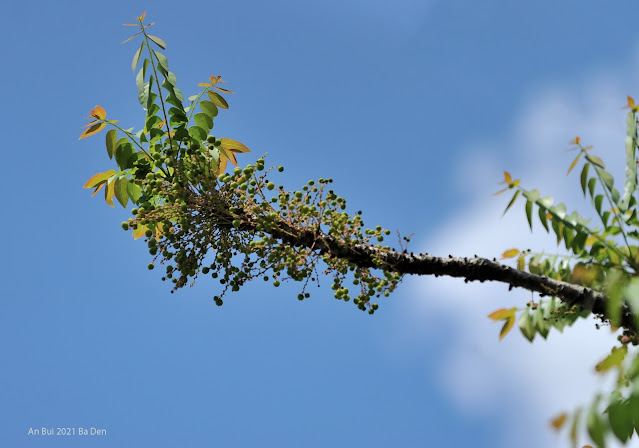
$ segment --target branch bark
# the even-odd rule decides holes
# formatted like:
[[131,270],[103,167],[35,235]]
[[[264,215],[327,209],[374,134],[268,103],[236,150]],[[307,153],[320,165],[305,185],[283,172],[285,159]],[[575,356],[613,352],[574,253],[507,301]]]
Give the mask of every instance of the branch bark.
[[[517,287],[538,293],[542,296],[555,296],[569,305],[579,305],[582,310],[588,310],[605,319],[610,318],[607,306],[607,298],[605,294],[590,288],[522,271],[496,261],[476,256],[470,257],[438,257],[426,253],[418,254],[397,251],[393,249],[385,250],[375,245],[363,243],[352,243],[323,232],[319,229],[299,228],[291,225],[278,219],[267,234],[293,246],[309,248],[321,254],[327,254],[347,261],[363,268],[374,268],[403,274],[445,276],[464,278],[465,282],[480,281],[494,281],[508,284],[510,289]],[[211,202],[200,199],[193,202],[199,212],[207,215],[217,225],[224,228],[232,228],[230,223],[233,219],[240,218],[242,222],[240,229],[251,232],[261,232],[256,227],[257,217],[236,209],[232,215],[224,202],[211,207]],[[637,329],[629,306],[624,304],[621,311],[621,326],[635,333]]]

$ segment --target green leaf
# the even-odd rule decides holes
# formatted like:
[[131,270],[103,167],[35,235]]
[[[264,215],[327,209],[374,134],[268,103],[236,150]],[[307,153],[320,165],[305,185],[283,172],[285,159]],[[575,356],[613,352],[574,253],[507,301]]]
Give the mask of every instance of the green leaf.
[[613,347],[610,354],[603,360],[596,365],[595,370],[598,372],[605,372],[614,367],[621,365],[627,353],[628,349],[626,345],[622,345],[621,347]]
[[108,155],[110,159],[112,158],[116,148],[117,136],[117,131],[116,129],[112,129],[107,132],[106,137],[106,144]]
[[554,219],[551,222],[551,226],[557,237],[557,243],[558,245],[561,241],[563,237],[563,228],[564,226],[562,222]]
[[149,131],[150,137],[150,143],[153,144],[155,143],[163,137],[165,133],[163,129],[155,128],[154,128]]
[[160,110],[160,106],[154,103],[151,106],[147,111],[147,117],[149,117],[157,114]]
[[127,192],[133,203],[137,203],[137,201],[139,198],[141,194],[141,187],[134,183],[130,181],[129,181],[126,186]]
[[170,91],[173,91],[177,83],[177,79],[175,75],[171,72],[168,72],[162,85],[164,88]]
[[557,217],[562,220],[566,217],[566,208],[565,204],[561,203],[554,207],[549,207],[549,212]]
[[119,203],[125,208],[128,202],[129,197],[127,191],[127,185],[128,181],[126,177],[120,177],[115,180],[114,191],[115,191],[115,195]]
[[208,132],[198,126],[191,126],[188,131],[191,136],[197,140],[202,141],[206,139],[207,137]]
[[615,392],[611,398],[610,406],[608,408],[608,414],[610,426],[615,436],[624,444],[632,435],[634,430],[633,417],[632,413],[630,411],[630,405],[628,400],[622,400],[620,392]]
[[147,35],[150,40],[151,40],[157,45],[164,50],[166,50],[166,43],[160,38],[156,36],[151,35]]
[[597,179],[594,177],[588,181],[588,188],[591,198],[594,196],[594,193],[596,185]]
[[[175,93],[170,93],[167,97],[165,101],[166,101],[166,103],[170,104],[183,111],[184,109],[182,103],[177,97]],[[176,90],[178,89],[174,89],[174,91]]]
[[197,113],[199,114],[195,114],[194,119],[195,124],[206,131],[207,134],[213,127],[213,122],[212,120],[207,114],[203,113]]
[[549,196],[541,198],[537,201],[537,203],[538,205],[545,208],[545,209],[549,209],[552,205],[554,202],[553,198]]
[[583,168],[582,169],[580,177],[580,181],[582,190],[585,198],[586,195],[586,188],[588,179],[588,175],[590,166],[590,163],[585,163]]
[[627,136],[631,138],[636,139],[637,137],[637,123],[634,110],[630,110],[627,115]]
[[520,190],[517,190],[513,196],[509,203],[504,211],[502,216],[506,214],[506,213],[516,201],[520,193]]
[[536,334],[535,327],[532,320],[532,316],[526,311],[522,313],[519,319],[518,324],[521,332],[528,341],[532,343]]
[[130,41],[140,34],[142,33],[140,32],[139,32],[134,35],[130,37],[124,41],[123,40],[122,44],[126,43]]
[[564,224],[563,231],[563,238],[567,249],[570,249],[571,245],[574,235],[574,231],[565,225]]
[[525,209],[527,218],[531,232],[533,228],[532,214],[533,208],[533,203],[529,200],[528,200],[525,205]]
[[115,152],[115,156],[116,162],[121,169],[125,169],[129,168],[128,161],[131,156],[134,152],[133,146],[128,140],[123,144],[118,144]]
[[545,208],[540,207],[538,211],[538,214],[540,221],[547,232],[549,231],[549,227],[547,221],[547,216],[546,214],[547,212]]
[[602,180],[608,189],[611,190],[613,189],[614,181],[613,176],[608,172],[602,169],[596,168],[597,173],[600,175]]
[[180,103],[181,105],[184,101],[184,96],[180,89],[179,90],[176,86],[173,90],[173,92],[178,100],[180,101]]
[[178,126],[180,125],[188,122],[188,118],[181,110],[176,107],[171,107],[173,108],[170,108],[168,113],[171,118],[170,117],[170,122],[171,126]]
[[604,438],[605,432],[605,428],[604,423],[601,418],[597,410],[597,406],[598,400],[597,400],[590,410],[588,414],[587,421],[587,429],[590,436],[593,441],[601,448],[605,447],[605,442]]
[[143,89],[145,84],[146,70],[148,66],[149,62],[149,60],[145,58],[143,62],[143,66],[142,67],[139,71],[136,77],[136,85],[140,91]]
[[[150,109],[154,103],[156,98],[157,98],[157,94],[156,94],[150,90],[148,95],[148,99],[146,107],[143,108],[146,110]],[[153,78],[151,75],[151,80],[153,80]]]
[[588,234],[584,232],[578,232],[576,236],[574,238],[572,242],[572,249],[573,253],[578,254],[582,252],[585,248],[585,245],[587,240]]
[[595,207],[599,215],[601,216],[601,211],[603,200],[604,199],[603,195],[600,194],[596,196],[594,201],[595,203]]
[[212,120],[217,116],[218,112],[217,106],[212,102],[207,100],[204,100],[200,102],[200,104],[201,110],[211,118]]
[[157,127],[158,125],[162,123],[163,120],[159,117],[154,115],[148,118],[145,124],[145,127],[144,132],[148,132],[152,129]]
[[536,202],[540,195],[540,194],[538,190],[535,189],[530,191],[525,191],[523,192],[523,196],[528,200],[532,202]]
[[164,70],[164,73],[168,74],[169,71],[167,58],[161,53],[157,51],[154,50],[153,52],[155,55],[158,61],[159,67]]
[[586,159],[594,165],[603,169],[605,169],[605,165],[603,161],[597,156],[590,154],[586,154]]
[[546,339],[550,329],[550,323],[545,319],[542,307],[539,304],[532,317],[533,323],[535,328],[542,338]]
[[207,93],[212,103],[213,103],[218,107],[225,109],[228,109],[228,104],[224,98],[216,92],[210,91],[210,89]]
[[634,112],[632,119],[633,123],[631,127],[634,131],[634,137],[628,136],[626,140],[626,175],[624,187],[624,194],[622,202],[627,208],[631,198],[637,187],[637,166],[636,151],[637,143],[636,138],[637,126],[634,117]]
[[[143,107],[146,111],[148,109],[149,95],[151,87],[151,82],[146,82],[143,87],[143,88],[139,90],[138,94],[138,98],[139,102]],[[150,79],[153,79],[152,75]]]
[[145,44],[144,40],[141,45],[137,51],[135,53],[132,60],[132,64],[131,67],[133,72],[135,72],[135,69],[138,63],[140,56]]

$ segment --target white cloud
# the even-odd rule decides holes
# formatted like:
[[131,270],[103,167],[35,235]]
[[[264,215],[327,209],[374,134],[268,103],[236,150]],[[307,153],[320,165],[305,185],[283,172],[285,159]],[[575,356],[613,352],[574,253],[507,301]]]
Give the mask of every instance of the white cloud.
[[[428,331],[428,322],[450,322],[446,339],[448,358],[444,361],[441,373],[442,383],[461,412],[473,415],[490,413],[502,421],[494,425],[504,430],[502,447],[567,446],[565,433],[557,437],[549,430],[548,421],[555,413],[588,403],[594,391],[606,389],[607,381],[594,373],[593,367],[615,344],[616,338],[608,329],[596,330],[594,321],[582,322],[561,334],[553,329],[547,341],[538,338],[530,345],[516,329],[499,344],[498,337],[500,325],[486,318],[488,313],[502,307],[523,306],[532,297],[528,291],[509,291],[504,284],[468,284],[456,279],[425,278],[411,280],[407,285],[414,292],[407,318],[414,324],[413,331]],[[503,169],[508,169],[529,188],[537,187],[541,192],[584,212],[588,207],[579,188],[579,169],[569,177],[564,174],[574,155],[563,154],[570,139],[579,134],[586,144],[593,144],[617,180],[617,188],[623,188],[625,112],[621,110],[627,92],[617,87],[629,84],[612,73],[598,73],[577,84],[559,85],[533,93],[521,112],[521,117],[510,134],[496,141],[473,145],[459,152],[461,161],[454,175],[458,186],[468,194],[466,204],[443,222],[439,230],[416,248],[430,254],[496,257],[504,250],[514,247],[559,252],[553,236],[546,234],[537,220],[535,233],[531,235],[523,212],[523,202],[519,202],[500,220],[501,214],[510,196],[492,197]],[[496,154],[514,152],[517,159],[515,166],[503,167]]]

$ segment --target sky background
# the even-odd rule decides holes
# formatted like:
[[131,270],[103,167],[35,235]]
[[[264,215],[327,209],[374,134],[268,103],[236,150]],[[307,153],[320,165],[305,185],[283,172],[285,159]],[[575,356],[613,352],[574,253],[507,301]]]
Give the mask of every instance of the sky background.
[[[557,250],[539,224],[531,236],[520,203],[501,220],[508,197],[492,197],[506,168],[528,188],[538,188],[588,215],[575,174],[567,178],[569,140],[578,135],[607,161],[617,180],[623,175],[626,94],[639,97],[639,39],[636,22],[639,6],[632,2],[569,1],[495,2],[394,0],[145,2],[10,2],[3,6],[0,30],[4,70],[0,71],[1,119],[3,133],[3,217],[0,228],[5,237],[0,299],[0,445],[13,447],[122,446],[318,447],[331,446],[386,446],[567,447],[565,435],[550,433],[549,418],[589,401],[594,390],[605,389],[606,380],[594,376],[593,367],[608,351],[616,338],[589,321],[530,344],[516,330],[500,343],[499,327],[485,316],[499,307],[524,306],[531,294],[502,285],[466,284],[460,280],[409,277],[372,317],[332,297],[328,278],[309,300],[297,301],[297,283],[275,288],[258,281],[227,297],[221,309],[212,300],[220,285],[206,279],[173,295],[158,271],[148,272],[146,246],[121,230],[120,223],[130,215],[120,207],[113,209],[81,187],[91,175],[114,167],[104,152],[104,135],[77,141],[89,110],[99,104],[125,127],[141,128],[143,117],[129,63],[137,44],[120,45],[134,29],[120,26],[146,11],[155,33],[168,43],[166,55],[186,97],[211,75],[221,75],[236,94],[228,98],[231,108],[218,116],[214,133],[242,141],[254,151],[240,158],[246,164],[268,151],[267,164],[287,167],[276,180],[292,190],[312,179],[332,177],[336,191],[347,199],[350,212],[362,209],[367,227],[381,226],[414,235],[411,250],[430,254],[496,257],[510,247]],[[108,431],[101,437],[27,436],[28,429],[96,427]]]

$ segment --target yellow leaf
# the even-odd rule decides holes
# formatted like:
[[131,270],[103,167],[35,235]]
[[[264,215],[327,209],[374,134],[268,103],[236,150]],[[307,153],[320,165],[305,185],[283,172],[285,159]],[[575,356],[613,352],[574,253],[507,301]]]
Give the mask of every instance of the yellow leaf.
[[582,155],[581,151],[573,161],[569,167],[568,172],[567,170],[567,175],[571,172],[578,162],[580,158]]
[[104,187],[105,183],[102,183],[98,185],[95,189],[92,195],[92,197],[96,195],[98,191],[99,191]]
[[584,151],[589,151],[593,149],[594,147],[593,145],[589,145],[589,146],[583,148]]
[[580,145],[581,144],[581,140],[579,136],[576,137],[572,140],[569,142],[572,144]]
[[557,431],[561,429],[561,428],[565,423],[567,419],[567,417],[566,413],[563,413],[551,420],[551,425],[555,431]]
[[487,316],[494,321],[496,321],[508,319],[514,316],[517,309],[517,308],[506,309],[502,308],[502,309],[497,310]]
[[518,258],[517,263],[517,269],[521,270],[522,272],[525,268],[525,255],[523,254]]
[[515,319],[514,314],[513,316],[507,319],[502,328],[500,332],[500,336],[499,339],[501,340],[510,332],[513,327],[515,322]]
[[595,366],[595,370],[598,372],[605,372],[610,369],[614,367],[619,366],[623,361],[628,350],[627,346],[625,345],[619,347],[613,347],[610,355],[609,355]]
[[220,152],[220,154],[219,165],[217,173],[218,176],[224,173],[226,169],[227,164],[227,160],[225,156],[224,158]]
[[232,94],[235,93],[231,91],[226,89],[215,86],[214,87],[214,88],[222,92]]
[[127,23],[123,24],[123,26],[139,26],[139,24],[134,24]]
[[[106,123],[102,122],[95,124],[87,129],[80,135],[79,140],[95,134],[99,132],[106,127]],[[91,124],[95,123],[94,121],[93,123],[89,123]]]
[[158,240],[163,233],[164,233],[163,228],[163,224],[160,222],[156,224],[155,231],[155,235]]
[[143,21],[146,15],[146,12],[144,12],[140,15],[142,16],[137,17],[136,20],[141,21]]
[[632,96],[627,96],[627,108],[633,109],[637,106],[635,106],[635,102]]
[[243,144],[237,141],[231,139],[225,138],[218,139],[222,142],[222,146],[225,150],[229,150],[236,153],[244,153],[251,152],[250,149]]
[[504,183],[509,184],[513,183],[512,182],[512,178],[509,172],[505,171],[504,172]]
[[98,105],[96,105],[94,109],[90,111],[90,116],[97,119],[97,120],[101,120],[105,119],[106,115],[105,109]]
[[512,258],[519,254],[520,251],[518,249],[514,248],[506,251],[502,253],[501,259],[505,259]]
[[198,86],[205,87],[213,87],[213,84],[207,83],[198,83]]
[[113,198],[115,194],[114,182],[107,182],[107,185],[105,189],[105,201],[112,207],[114,207]]
[[493,196],[496,196],[501,194],[507,191],[508,191],[509,188],[505,188],[493,194]]
[[97,186],[97,185],[106,181],[111,175],[115,174],[115,170],[112,169],[102,173],[98,173],[94,175],[87,181],[83,187],[84,188],[93,188]]
[[221,79],[221,76],[212,76],[209,78],[211,83],[214,84],[220,83],[224,83],[225,81]]
[[145,233],[148,227],[138,224],[137,228],[134,230],[133,235],[134,239],[136,240],[143,236],[145,236]]

